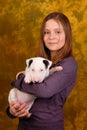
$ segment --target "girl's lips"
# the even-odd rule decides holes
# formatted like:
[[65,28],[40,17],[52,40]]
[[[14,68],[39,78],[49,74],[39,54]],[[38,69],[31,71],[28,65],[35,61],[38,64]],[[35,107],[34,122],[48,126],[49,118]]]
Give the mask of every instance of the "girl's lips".
[[56,44],[56,42],[48,42],[48,44]]

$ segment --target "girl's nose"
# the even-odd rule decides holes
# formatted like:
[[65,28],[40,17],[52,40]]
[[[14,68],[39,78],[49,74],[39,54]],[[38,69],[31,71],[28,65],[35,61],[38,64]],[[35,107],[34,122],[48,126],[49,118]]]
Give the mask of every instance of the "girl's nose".
[[55,37],[56,36],[52,33],[50,33],[49,38],[50,39],[54,39]]

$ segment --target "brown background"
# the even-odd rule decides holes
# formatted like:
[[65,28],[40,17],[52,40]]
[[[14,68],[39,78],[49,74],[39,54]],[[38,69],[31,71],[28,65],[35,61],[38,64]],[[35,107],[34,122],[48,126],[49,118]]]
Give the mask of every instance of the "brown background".
[[0,60],[0,113],[0,130],[16,130],[17,125],[18,121],[17,119],[12,120],[8,118],[5,112],[6,108],[8,105],[8,93],[11,88],[12,88],[10,84],[15,78],[15,76],[19,71],[24,70],[25,66],[26,66],[25,61],[28,57],[33,57],[37,49],[39,38],[40,25],[44,16],[53,11],[58,11],[62,12],[66,15],[67,15],[70,20],[72,28],[73,34],[73,48],[75,57],[78,63],[78,72],[77,81],[75,87],[72,92],[70,96],[69,96],[64,108],[65,120],[65,130],[87,130],[87,0],[79,0],[81,1],[75,0],[63,0],[65,1],[59,0],[0,0]]

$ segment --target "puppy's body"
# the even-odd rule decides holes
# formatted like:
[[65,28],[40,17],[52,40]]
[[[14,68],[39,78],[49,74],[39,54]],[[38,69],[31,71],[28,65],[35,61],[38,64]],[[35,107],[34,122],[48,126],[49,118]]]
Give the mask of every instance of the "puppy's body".
[[[36,58],[31,58],[27,60],[26,61],[27,66],[26,67],[25,72],[25,76],[24,81],[27,83],[33,82],[34,83],[38,82],[38,83],[42,82],[45,78],[49,76],[49,74],[51,74],[55,72],[56,71],[61,71],[62,69],[62,67],[61,66],[53,68],[50,70],[50,68],[52,64],[52,62],[44,58],[38,57],[34,57]],[[9,93],[8,100],[9,102],[13,101],[17,101],[16,100],[20,102],[20,104],[25,103],[29,104],[29,105],[28,112],[29,110],[34,102],[34,101],[36,98],[37,97],[31,94],[29,94],[22,92],[16,88],[12,88],[14,89],[11,89]],[[15,108],[17,106],[16,104]]]
[[[26,93],[21,91],[16,88],[14,88],[10,90],[8,98],[9,103],[13,101],[17,101],[21,104],[26,103],[30,106],[28,107],[27,111],[30,110],[31,106],[33,105],[34,101],[36,98],[37,97],[31,94]],[[16,108],[20,105],[19,104],[15,104],[15,108]]]

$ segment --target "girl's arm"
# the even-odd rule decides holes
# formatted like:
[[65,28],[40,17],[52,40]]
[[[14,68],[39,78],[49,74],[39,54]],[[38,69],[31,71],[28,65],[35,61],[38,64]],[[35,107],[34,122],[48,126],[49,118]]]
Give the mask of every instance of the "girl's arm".
[[23,74],[19,76],[15,83],[15,86],[19,89],[24,92],[33,94],[38,97],[47,98],[48,98],[63,90],[63,89],[67,89],[67,94],[68,94],[70,90],[71,90],[74,85],[76,78],[77,68],[77,64],[75,60],[71,57],[70,58],[66,58],[65,60],[60,63],[60,64],[63,68],[63,70],[59,72],[55,72],[55,73],[51,75],[47,78],[41,83],[34,83],[26,84],[24,81],[24,76]]

